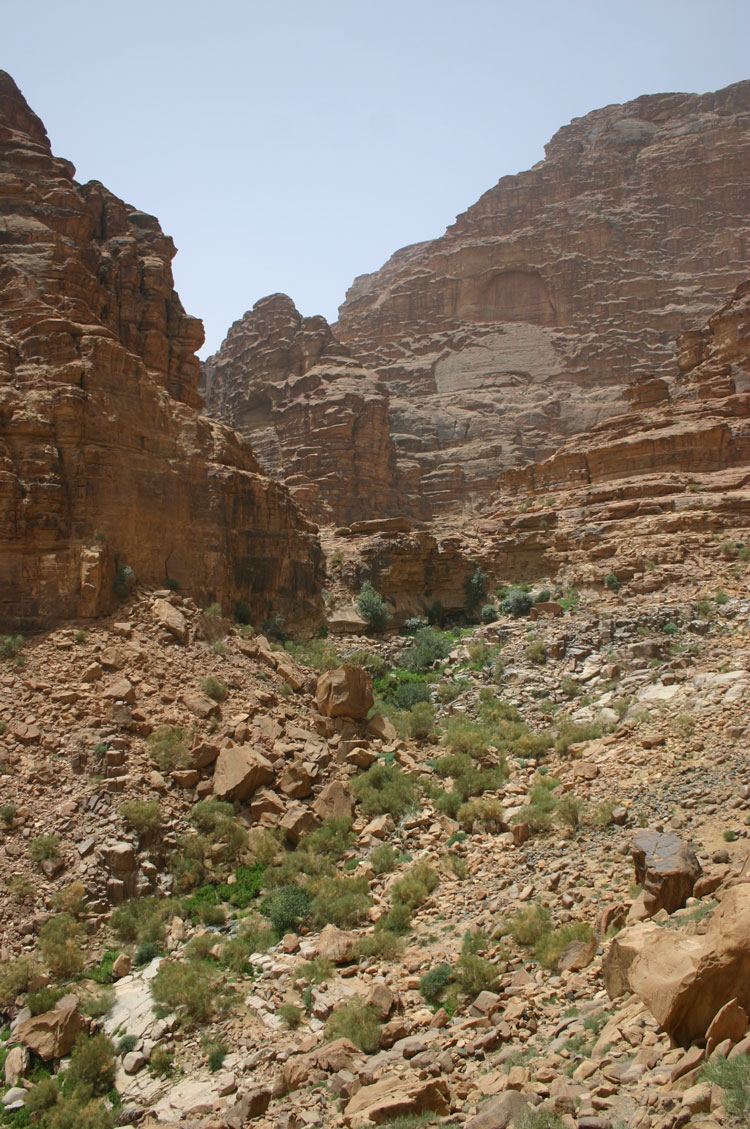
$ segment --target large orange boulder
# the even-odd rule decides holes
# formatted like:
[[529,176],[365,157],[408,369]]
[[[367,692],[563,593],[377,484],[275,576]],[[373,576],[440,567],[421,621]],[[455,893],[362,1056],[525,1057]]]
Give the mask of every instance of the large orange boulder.
[[361,667],[345,665],[334,670],[325,672],[318,680],[316,691],[316,701],[320,713],[329,717],[344,717],[356,720],[363,720],[373,705],[373,684],[371,675]]
[[84,1029],[84,1021],[77,1008],[77,1001],[68,997],[63,1005],[52,1010],[30,1018],[18,1025],[14,1032],[14,1038],[44,1060],[49,1061],[63,1057],[71,1051],[78,1035]]

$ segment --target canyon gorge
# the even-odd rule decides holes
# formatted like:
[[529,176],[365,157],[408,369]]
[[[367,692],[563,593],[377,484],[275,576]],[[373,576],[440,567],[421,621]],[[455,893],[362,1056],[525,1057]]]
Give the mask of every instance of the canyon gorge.
[[201,364],[202,322],[185,312],[171,276],[175,246],[158,221],[93,181],[80,185],[10,75],[0,71],[0,1083],[0,1124],[10,1129],[113,1129],[117,1125],[203,1129],[741,1129],[750,1113],[750,259],[750,81],[708,94],[654,94],[594,111],[560,128],[533,169],[501,179],[438,238],[399,250],[378,272],[355,279],[334,323],[301,314],[287,294],[263,296],[229,330],[220,348]]

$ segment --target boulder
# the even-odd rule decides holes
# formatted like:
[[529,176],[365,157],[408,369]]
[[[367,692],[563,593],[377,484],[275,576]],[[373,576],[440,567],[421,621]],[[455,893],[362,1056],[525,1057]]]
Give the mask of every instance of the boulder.
[[344,1110],[344,1122],[351,1129],[358,1129],[389,1121],[401,1116],[429,1111],[444,1114],[450,1110],[450,1092],[447,1082],[441,1078],[420,1079],[415,1076],[401,1077],[394,1075],[386,1075],[374,1084],[362,1087],[349,1101]]
[[85,1024],[83,1018],[78,1011],[76,1002],[66,996],[65,1005],[33,1017],[19,1024],[14,1031],[14,1038],[45,1061],[50,1061],[64,1057],[72,1050],[78,1035],[84,1028]]
[[352,959],[357,944],[358,938],[356,934],[347,932],[339,929],[333,924],[327,924],[321,932],[318,943],[318,956],[329,961],[335,965],[346,964]]
[[[679,1044],[685,1046],[706,1035],[713,1021],[717,1022],[716,1033],[723,1033],[719,1015],[727,1003],[735,1005],[724,1014],[729,1021],[731,1011],[734,1021],[741,1018],[738,1008],[750,1013],[750,885],[742,884],[728,890],[713,915],[704,935],[681,935],[678,931],[646,923],[624,930],[615,940],[609,950],[619,943],[632,959],[625,970],[622,964],[620,973],[669,1035]],[[608,973],[605,960],[605,982],[609,991]]]
[[9,1087],[14,1087],[25,1074],[30,1062],[29,1050],[24,1046],[15,1046],[8,1053],[4,1066],[4,1071],[5,1085]]
[[187,622],[184,615],[166,599],[159,598],[155,600],[152,609],[154,617],[159,626],[163,628],[181,644],[186,644],[188,640],[188,631]]
[[313,803],[313,809],[316,815],[322,820],[330,817],[337,818],[346,818],[352,816],[353,801],[349,793],[342,783],[336,780],[332,780],[324,786],[320,793]]
[[739,1003],[736,997],[720,1008],[706,1031],[707,1052],[709,1056],[717,1046],[727,1038],[733,1044],[738,1043],[745,1035],[748,1025],[748,1016],[744,1008]]
[[319,825],[320,821],[312,809],[300,803],[290,803],[279,825],[291,843],[296,846],[302,837],[310,833]]
[[334,610],[328,617],[327,622],[329,634],[334,635],[365,635],[369,628],[369,622],[362,617],[354,604]]
[[515,1090],[509,1090],[493,1099],[481,1108],[476,1117],[472,1118],[467,1124],[466,1129],[508,1129],[528,1108],[528,1100]]
[[344,717],[356,720],[364,719],[373,704],[373,684],[371,675],[360,667],[345,665],[334,670],[324,672],[317,681],[316,700],[320,713],[327,717]]
[[691,896],[696,882],[703,872],[692,847],[673,834],[647,829],[637,833],[631,842],[630,849],[634,864],[636,881],[643,887],[642,902],[647,916],[652,916],[663,908],[670,914],[685,905],[687,898]]
[[259,788],[274,780],[274,770],[270,761],[259,751],[249,746],[236,746],[221,750],[215,764],[213,783],[213,792],[218,799],[225,800],[235,799],[244,800]]

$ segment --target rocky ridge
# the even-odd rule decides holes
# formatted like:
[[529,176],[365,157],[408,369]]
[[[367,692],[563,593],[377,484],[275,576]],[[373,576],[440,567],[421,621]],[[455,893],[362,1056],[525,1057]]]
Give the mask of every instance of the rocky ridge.
[[[712,94],[655,94],[595,111],[563,127],[547,145],[545,159],[526,172],[503,178],[437,239],[400,250],[379,272],[358,278],[350,288],[327,346],[340,356],[342,345],[378,383],[390,424],[388,441],[380,415],[368,459],[380,452],[379,479],[399,485],[400,499],[387,513],[426,518],[471,506],[494,490],[499,470],[532,464],[551,456],[567,438],[586,435],[610,417],[628,413],[629,387],[670,367],[674,338],[702,324],[747,273],[750,83],[743,82]],[[243,428],[237,406],[243,397],[256,408],[264,378],[257,368],[279,350],[274,329],[260,341],[258,307],[235,326],[210,365],[209,411]],[[274,375],[273,441],[318,482],[317,513],[328,499],[335,523],[349,522],[336,479],[321,471],[324,404],[302,410]],[[340,405],[330,371],[315,396],[328,395],[353,432],[352,411],[370,426],[371,402]],[[368,517],[384,516],[382,491],[376,488]],[[249,434],[268,427],[269,408],[248,424]]]
[[400,509],[386,388],[366,369],[335,338],[323,317],[303,318],[286,295],[274,295],[261,300],[230,329],[219,351],[205,362],[202,387],[208,413],[247,435],[265,472],[283,480],[307,511],[319,522],[348,522],[386,515]]
[[206,601],[245,602],[256,617],[272,610],[312,620],[318,606],[321,558],[314,532],[283,488],[263,477],[247,440],[198,413],[200,322],[186,315],[174,290],[170,262],[176,250],[155,219],[123,203],[98,183],[76,184],[73,165],[52,155],[44,127],[5,72],[0,75],[0,222],[3,231],[2,310],[0,322],[0,621],[8,628],[27,629],[77,615],[97,615],[114,607],[113,584],[118,570],[126,567],[144,582],[178,584]]

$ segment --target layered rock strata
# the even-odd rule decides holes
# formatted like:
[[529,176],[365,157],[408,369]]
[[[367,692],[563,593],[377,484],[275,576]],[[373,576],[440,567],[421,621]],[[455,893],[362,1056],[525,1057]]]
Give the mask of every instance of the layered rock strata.
[[97,182],[78,185],[70,162],[54,158],[43,126],[8,75],[0,71],[0,535],[0,625],[24,630],[72,616],[98,614],[112,605],[115,573],[127,566],[141,580],[156,584],[168,581],[197,596],[231,605],[240,599],[260,618],[272,609],[302,619],[317,615],[321,555],[315,534],[284,488],[262,477],[249,443],[228,428],[199,415],[197,348],[202,340],[201,322],[186,315],[173,286],[170,262],[176,250],[155,219],[125,204]]
[[303,318],[286,295],[278,294],[262,299],[231,327],[219,351],[206,361],[203,388],[208,413],[248,435],[265,472],[285,481],[294,495],[319,522],[347,523],[400,510],[387,392],[384,386],[335,339],[324,317]]
[[585,433],[628,407],[625,392],[632,378],[652,375],[670,361],[675,336],[703,322],[746,273],[750,198],[750,81],[712,94],[655,94],[595,111],[563,127],[546,147],[546,157],[529,171],[503,178],[439,238],[402,249],[379,272],[358,278],[349,291],[334,332],[388,386],[393,437],[404,481],[410,481],[436,513],[490,492],[498,470],[546,458],[568,437]]

